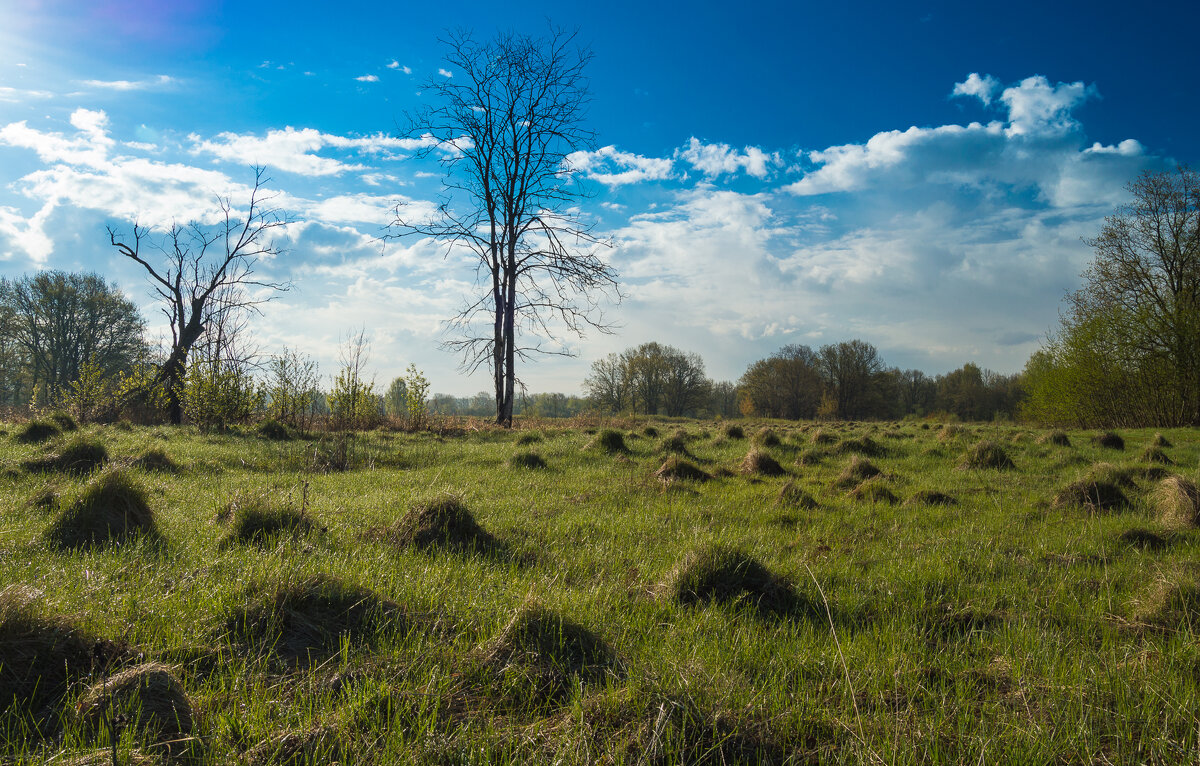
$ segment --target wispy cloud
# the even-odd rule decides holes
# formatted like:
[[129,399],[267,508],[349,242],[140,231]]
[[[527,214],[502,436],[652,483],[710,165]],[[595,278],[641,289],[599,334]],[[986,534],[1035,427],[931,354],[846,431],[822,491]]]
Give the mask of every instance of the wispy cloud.
[[379,77],[373,74],[369,74],[356,77],[355,80],[362,82],[369,82],[373,83],[379,81]]
[[394,70],[398,70],[407,75],[413,73],[410,67],[402,65],[397,60],[393,60],[392,62],[387,65],[387,68]]
[[453,76],[452,72],[443,68],[438,68],[438,74],[443,77],[448,78],[452,78]]
[[98,88],[117,91],[134,91],[166,86],[177,81],[168,75],[159,75],[155,78],[144,80],[101,80],[93,79],[78,81],[82,86],[93,88]]
[[0,86],[0,102],[16,103],[20,103],[32,100],[42,100],[52,98],[56,95],[49,91],[20,89],[4,86]]
[[317,154],[326,148],[352,152],[359,155],[376,155],[388,160],[402,157],[404,153],[435,144],[432,138],[397,138],[379,134],[357,137],[350,137],[324,133],[312,128],[297,129],[290,126],[284,129],[268,131],[266,135],[221,133],[212,139],[204,139],[197,135],[188,136],[193,144],[193,153],[209,153],[222,160],[242,164],[259,164],[290,173],[308,176],[333,176],[349,171],[366,170],[367,166]]

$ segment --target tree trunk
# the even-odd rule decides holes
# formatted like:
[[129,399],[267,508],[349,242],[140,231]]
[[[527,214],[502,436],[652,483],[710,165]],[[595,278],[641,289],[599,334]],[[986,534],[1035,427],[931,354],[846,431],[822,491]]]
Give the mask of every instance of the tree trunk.
[[186,370],[187,357],[191,347],[202,333],[202,310],[193,306],[192,317],[179,334],[176,344],[161,370],[156,382],[165,386],[168,415],[170,422],[175,425],[182,424],[183,411],[182,406],[182,392]]

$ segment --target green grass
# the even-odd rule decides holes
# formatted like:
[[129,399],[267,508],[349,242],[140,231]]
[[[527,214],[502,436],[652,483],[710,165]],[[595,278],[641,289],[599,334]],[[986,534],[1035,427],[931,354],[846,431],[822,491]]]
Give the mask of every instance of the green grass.
[[[1124,453],[1098,446],[1089,431],[1068,431],[1070,446],[1037,443],[1043,431],[1017,426],[965,426],[948,437],[918,424],[825,424],[813,445],[814,424],[745,423],[746,434],[770,426],[780,443],[764,449],[787,470],[781,477],[740,473],[748,445],[714,423],[656,423],[663,434],[686,428],[688,452],[713,481],[659,481],[660,439],[626,439],[626,450],[607,453],[582,429],[543,427],[535,446],[546,468],[514,470],[521,432],[473,431],[458,435],[370,433],[347,440],[270,440],[253,432],[211,437],[188,429],[83,427],[79,437],[103,444],[112,463],[127,465],[148,450],[161,450],[176,470],[125,469],[143,489],[161,539],[61,550],[46,543],[46,531],[90,477],[21,468],[69,441],[33,444],[0,437],[0,584],[17,584],[59,634],[107,640],[103,665],[73,661],[64,694],[36,709],[13,698],[5,668],[28,669],[28,656],[14,651],[30,620],[0,627],[0,763],[70,760],[111,746],[108,726],[88,725],[74,712],[99,681],[147,661],[173,668],[195,716],[187,744],[162,745],[150,729],[117,728],[120,757],[186,758],[189,762],[496,763],[1194,763],[1200,750],[1200,565],[1200,530],[1161,523],[1152,500],[1159,469],[1198,481],[1200,431],[1166,430],[1171,465],[1139,461],[1156,430],[1123,430]],[[711,551],[737,551],[806,608],[765,610],[755,597],[674,599],[680,568]],[[398,545],[371,531],[393,526],[416,506],[446,492],[459,499],[495,543],[460,547]],[[323,534],[272,536],[255,545],[226,544],[230,503],[249,496],[304,510]],[[1130,480],[1129,505],[1100,513],[1051,503],[1056,493],[1103,461]],[[854,499],[836,480],[865,443],[895,504]],[[269,613],[282,594],[311,583],[343,596],[279,616]],[[986,440],[1001,445],[1015,469],[959,469],[965,451]],[[319,652],[282,652],[287,635],[268,634],[276,623],[319,637]],[[789,506],[778,498],[787,484],[815,502]],[[268,635],[245,636],[247,609]],[[951,505],[926,500],[934,491],[955,499]],[[603,647],[580,661],[578,646]]]

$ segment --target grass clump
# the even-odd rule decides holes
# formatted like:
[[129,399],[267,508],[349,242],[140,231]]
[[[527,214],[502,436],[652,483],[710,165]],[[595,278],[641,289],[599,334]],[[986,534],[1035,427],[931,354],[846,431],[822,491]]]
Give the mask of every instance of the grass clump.
[[1195,483],[1181,476],[1169,476],[1160,482],[1150,497],[1161,521],[1170,527],[1183,528],[1200,526],[1200,490]]
[[612,429],[601,429],[594,437],[591,441],[588,446],[610,454],[627,452],[628,448],[623,435],[620,431]]
[[898,498],[879,478],[863,481],[848,492],[848,496],[857,502],[872,503],[870,504],[883,503],[893,505],[898,502]]
[[78,424],[74,417],[67,413],[63,412],[55,412],[50,415],[48,419],[64,433],[78,431]]
[[495,544],[495,539],[478,524],[460,496],[446,492],[414,506],[399,520],[391,526],[375,531],[372,536],[384,539],[394,544],[424,549],[441,548],[456,550],[485,549]]
[[846,466],[835,481],[834,486],[841,489],[850,489],[869,479],[881,475],[881,470],[872,463],[868,459],[855,455]]
[[1069,483],[1056,492],[1051,505],[1056,508],[1065,508],[1078,507],[1085,508],[1093,512],[1101,512],[1126,507],[1129,503],[1128,499],[1115,483],[1085,478]]
[[18,429],[15,436],[16,441],[26,444],[40,443],[61,435],[61,429],[53,422],[46,420],[31,420]]
[[767,448],[778,447],[782,442],[774,430],[768,427],[764,427],[755,434],[753,442],[760,447]]
[[733,547],[720,544],[711,544],[698,549],[681,561],[668,577],[664,585],[664,591],[679,604],[692,605],[708,602],[729,603],[747,603],[760,613],[779,614],[792,613],[806,605],[786,578],[777,576],[756,559]]
[[174,474],[179,472],[179,466],[160,448],[152,448],[143,452],[131,461],[130,466],[149,472],[157,472]]
[[1123,438],[1114,432],[1110,431],[1105,431],[1093,436],[1094,443],[1103,448],[1118,450],[1125,450],[1125,443]]
[[45,537],[52,546],[62,549],[69,549],[118,544],[137,536],[156,541],[161,539],[153,513],[147,502],[145,490],[121,470],[110,470],[96,477],[85,486],[72,503],[62,510],[46,531]]
[[1174,445],[1161,433],[1156,433],[1149,443],[1149,446],[1161,448],[1169,448]]
[[660,480],[665,481],[681,480],[702,482],[709,480],[712,476],[684,458],[677,455],[671,455],[653,475]]
[[1135,620],[1144,625],[1166,631],[1195,636],[1200,633],[1200,584],[1190,579],[1179,582],[1174,582],[1164,579],[1153,584],[1145,596],[1133,605],[1132,615]]
[[41,458],[32,459],[22,464],[25,469],[32,472],[59,472],[75,474],[86,474],[105,464],[108,459],[108,453],[103,444],[85,439],[79,439],[64,447],[59,451]]
[[1108,462],[1101,462],[1092,465],[1084,478],[1093,481],[1113,484],[1121,488],[1130,489],[1136,489],[1137,485],[1133,477],[1139,471],[1135,468],[1119,466]]
[[534,431],[520,434],[515,442],[517,446],[526,446],[540,442],[544,439],[541,433]]
[[194,725],[193,707],[182,684],[175,674],[175,669],[162,663],[149,662],[129,668],[94,684],[87,689],[77,704],[78,717],[87,730],[93,732],[102,730],[112,715],[123,715],[127,725],[151,735],[156,741],[173,740],[190,735]]
[[642,434],[649,438],[657,438],[660,434],[659,429],[652,425],[648,425],[642,429]]
[[961,470],[979,469],[1011,470],[1015,469],[1015,465],[1003,447],[994,441],[986,440],[977,444],[963,455],[957,467]]
[[927,506],[950,506],[957,505],[957,501],[953,496],[934,490],[920,490],[908,498],[904,504],[908,506],[920,505]]
[[691,453],[688,449],[686,439],[684,434],[676,433],[664,439],[660,447],[660,452],[669,455],[676,455],[684,457],[691,457]]
[[837,439],[835,435],[823,429],[818,428],[812,435],[810,439],[811,443],[818,446],[831,444],[837,441]]
[[520,451],[512,455],[507,462],[508,466],[514,468],[538,470],[547,468],[547,464],[540,454],[534,451]]
[[953,441],[966,433],[966,429],[961,425],[949,423],[944,425],[939,429],[937,437],[938,441],[944,443]]
[[1056,429],[1041,435],[1037,440],[1037,444],[1047,445],[1069,447],[1071,444],[1069,437],[1065,431]]
[[227,613],[224,626],[227,637],[250,647],[270,652],[287,661],[295,663],[326,656],[338,650],[342,639],[361,640],[384,625],[402,618],[399,605],[382,598],[369,589],[346,583],[330,575],[318,574],[295,582],[279,581],[248,588],[242,596],[243,604]]
[[273,504],[263,497],[247,502],[238,502],[232,505],[232,517],[229,530],[222,541],[222,545],[240,544],[259,546],[267,546],[283,535],[300,536],[305,535],[315,530],[318,526],[308,514],[289,505]]
[[1126,545],[1144,550],[1160,550],[1166,547],[1167,539],[1154,531],[1139,527],[1135,527],[1124,532],[1117,538],[1120,542]]
[[767,453],[757,449],[752,449],[744,457],[740,465],[741,473],[749,475],[778,476],[786,474],[786,472],[779,462]]
[[790,480],[780,488],[775,501],[776,506],[809,510],[816,509],[818,505],[814,498],[794,480]]
[[259,424],[256,430],[259,436],[266,439],[276,441],[286,441],[292,439],[292,433],[285,424],[273,418],[265,420]]
[[1152,463],[1162,465],[1173,465],[1174,461],[1166,454],[1162,448],[1154,446],[1148,446],[1138,458],[1143,462]]
[[885,450],[883,446],[868,436],[847,439],[839,442],[835,448],[835,452],[839,454],[859,454],[870,457],[877,457],[884,454]]
[[724,428],[723,434],[730,439],[741,439],[745,438],[745,432],[741,425],[734,424],[727,424]]

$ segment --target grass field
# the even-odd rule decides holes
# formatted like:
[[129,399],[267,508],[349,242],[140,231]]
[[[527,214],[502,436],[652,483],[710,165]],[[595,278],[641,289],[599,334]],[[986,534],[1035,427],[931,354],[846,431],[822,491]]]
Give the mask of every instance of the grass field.
[[[1200,432],[1166,430],[1155,453],[1153,430],[1122,430],[1123,449],[1101,446],[1090,431],[1059,434],[1023,427],[884,424],[741,424],[745,438],[719,423],[623,423],[619,436],[581,426],[407,434],[378,431],[350,437],[267,439],[253,432],[212,437],[186,429],[94,426],[24,444],[21,424],[6,424],[0,448],[0,758],[4,763],[111,763],[114,744],[118,762],[264,763],[1194,763],[1200,755],[1200,538],[1196,525]],[[105,448],[106,466],[87,473],[61,456],[85,441]],[[654,475],[672,454],[674,470],[700,469],[696,478],[665,480]],[[112,519],[144,524],[125,536]]]

